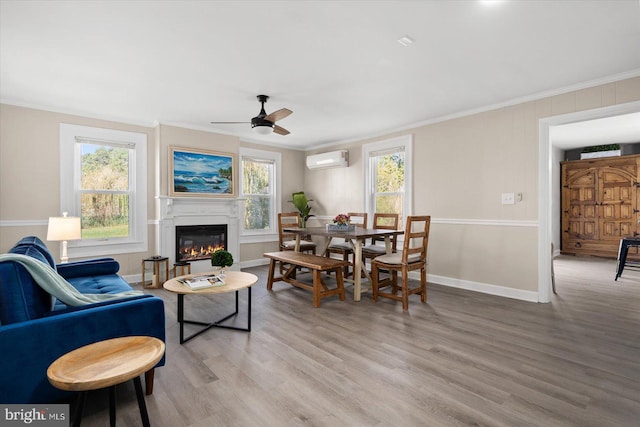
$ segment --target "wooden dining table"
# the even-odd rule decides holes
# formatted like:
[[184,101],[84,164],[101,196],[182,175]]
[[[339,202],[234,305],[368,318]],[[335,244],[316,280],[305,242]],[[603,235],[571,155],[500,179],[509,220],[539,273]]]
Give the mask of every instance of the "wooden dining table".
[[354,289],[354,301],[360,301],[362,290],[362,275],[357,272],[362,272],[371,283],[371,277],[362,258],[362,249],[366,240],[376,237],[384,237],[386,252],[388,254],[392,253],[391,237],[404,234],[404,230],[373,229],[369,229],[358,227],[351,231],[341,230],[328,230],[327,227],[308,227],[304,228],[292,227],[286,227],[282,229],[287,232],[296,234],[296,243],[295,250],[299,251],[300,240],[305,236],[317,236],[324,237],[326,244],[321,253],[324,257],[328,246],[331,244],[332,238],[344,239],[349,242],[354,253],[354,273],[353,277]]

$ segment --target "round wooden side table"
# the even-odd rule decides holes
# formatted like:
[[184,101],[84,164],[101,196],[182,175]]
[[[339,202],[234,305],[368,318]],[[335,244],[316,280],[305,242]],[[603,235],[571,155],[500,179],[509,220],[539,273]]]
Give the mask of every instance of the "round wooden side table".
[[81,347],[62,356],[52,363],[47,370],[47,374],[50,384],[59,389],[69,391],[79,391],[78,402],[74,412],[73,425],[79,427],[82,416],[87,392],[103,388],[109,388],[109,403],[110,425],[115,426],[116,419],[115,398],[115,386],[133,379],[142,422],[145,427],[150,425],[140,379],[140,375],[155,367],[164,355],[165,343],[156,338],[147,336],[130,336],[101,341]]

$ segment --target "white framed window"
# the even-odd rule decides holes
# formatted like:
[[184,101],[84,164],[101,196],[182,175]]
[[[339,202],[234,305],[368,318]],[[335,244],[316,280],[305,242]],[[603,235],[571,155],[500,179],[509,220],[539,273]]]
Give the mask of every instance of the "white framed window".
[[278,208],[281,204],[280,185],[281,153],[240,147],[239,151],[240,165],[240,196],[244,201],[244,205],[241,230],[241,243],[271,241],[277,238],[277,214]]
[[413,139],[411,134],[363,145],[363,158],[366,162],[365,173],[365,201],[368,214],[372,217],[374,213],[400,213],[401,224],[405,223],[406,217],[412,213],[412,147]]
[[98,256],[147,251],[147,135],[138,133],[108,129],[66,124],[60,124],[61,210],[72,216],[80,216],[82,221],[82,240],[69,242],[69,257]]

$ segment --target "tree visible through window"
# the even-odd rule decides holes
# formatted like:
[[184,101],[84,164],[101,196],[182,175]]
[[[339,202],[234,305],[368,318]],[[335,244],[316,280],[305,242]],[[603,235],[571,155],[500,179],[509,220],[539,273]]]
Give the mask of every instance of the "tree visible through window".
[[70,258],[81,257],[143,252],[148,250],[147,185],[147,135],[143,133],[60,123],[60,210],[82,218],[82,239],[69,242],[69,254]]
[[375,205],[374,212],[379,213],[398,213],[403,219],[403,203],[405,176],[404,170],[405,160],[404,151],[397,151],[389,154],[375,155],[372,159],[374,165],[374,201]]
[[405,135],[394,138],[370,143],[363,145],[363,158],[367,159],[367,167],[365,178],[366,195],[365,200],[367,211],[372,216],[376,213],[396,213],[400,215],[399,227],[403,228],[404,220],[412,211],[412,166],[411,162],[413,141],[411,135]]
[[130,233],[129,226],[130,181],[129,177],[130,163],[130,149],[99,144],[80,142],[81,167],[80,186],[82,229],[82,239],[97,239],[120,238],[128,237]]
[[242,163],[243,183],[242,181],[243,195],[245,197],[244,230],[271,230],[273,226],[272,222],[273,198],[274,161],[269,160],[261,160],[249,158],[243,158]]

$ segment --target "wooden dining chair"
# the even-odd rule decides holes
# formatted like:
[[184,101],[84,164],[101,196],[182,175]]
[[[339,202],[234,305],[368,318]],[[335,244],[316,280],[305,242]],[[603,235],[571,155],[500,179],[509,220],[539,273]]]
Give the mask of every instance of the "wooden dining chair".
[[[399,226],[399,214],[395,213],[375,213],[373,221],[373,229],[380,229],[397,230]],[[370,245],[364,245],[362,249],[363,262],[366,264],[368,259],[372,259],[380,255],[386,254],[386,247],[384,243],[384,237],[372,238]],[[397,252],[397,236],[390,236],[391,241],[392,252]]]
[[[300,217],[298,212],[289,212],[287,213],[278,213],[278,223],[279,245],[280,250],[295,250],[296,240],[296,233],[288,233],[284,231],[284,228],[293,227],[300,227]],[[301,239],[300,244],[300,252],[306,252],[316,254],[316,244],[309,239]],[[282,273],[284,269],[282,263],[280,266],[280,272]]]
[[[401,301],[403,310],[408,310],[408,296],[412,294],[420,294],[422,303],[426,303],[426,282],[427,252],[430,223],[430,216],[408,216],[405,230],[403,247],[401,252],[377,256],[371,261],[372,271],[372,295],[373,301],[377,302],[378,297],[383,297]],[[420,270],[420,282],[418,287],[409,289],[409,271]],[[389,272],[389,276],[383,280],[380,279],[380,270],[385,270]],[[402,285],[398,287],[398,272],[401,272]],[[388,287],[392,288],[390,292],[380,290]]]
[[[351,263],[351,269],[353,269],[355,265],[354,260],[349,261],[350,256],[353,257],[353,250],[350,243],[345,238],[345,242],[332,242],[327,248],[325,255],[330,258],[332,254],[337,254],[341,256],[344,261],[348,261]],[[349,216],[349,223],[361,228],[367,228],[368,213],[356,213],[350,212],[346,214]],[[348,277],[352,274],[349,271],[349,267],[345,267],[344,272],[344,277]]]

